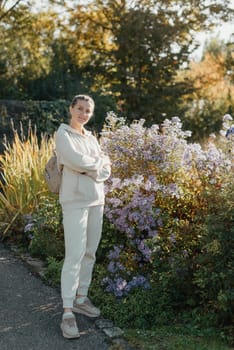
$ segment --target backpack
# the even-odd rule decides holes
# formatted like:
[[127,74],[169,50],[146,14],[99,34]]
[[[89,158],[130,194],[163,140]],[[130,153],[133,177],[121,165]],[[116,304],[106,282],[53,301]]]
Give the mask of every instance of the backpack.
[[60,166],[59,167],[56,153],[55,150],[53,154],[48,161],[45,166],[44,174],[45,180],[47,184],[49,190],[53,193],[58,194],[60,188],[62,176],[62,166]]

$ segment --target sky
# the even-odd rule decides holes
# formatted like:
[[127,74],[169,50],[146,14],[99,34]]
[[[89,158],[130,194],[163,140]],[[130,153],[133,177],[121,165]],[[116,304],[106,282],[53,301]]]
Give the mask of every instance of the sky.
[[[206,41],[208,41],[212,38],[213,38],[217,37],[226,42],[231,38],[231,35],[234,35],[234,24],[228,23],[222,25],[217,27],[214,31],[210,32],[203,32],[199,33],[196,35],[196,39],[199,43],[199,48],[195,50],[191,56],[192,59],[197,60],[195,61],[200,60]],[[234,7],[234,0],[233,1],[233,9]]]

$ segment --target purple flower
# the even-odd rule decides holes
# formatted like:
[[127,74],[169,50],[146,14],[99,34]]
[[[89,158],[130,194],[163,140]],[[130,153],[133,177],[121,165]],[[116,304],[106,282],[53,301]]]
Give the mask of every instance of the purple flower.
[[[147,279],[139,275],[139,271],[150,271],[152,262],[152,252],[162,254],[163,250],[158,244],[156,236],[164,227],[165,235],[169,233],[169,243],[175,244],[180,225],[176,222],[177,208],[181,217],[190,218],[190,201],[193,206],[193,198],[199,191],[199,185],[201,190],[207,186],[213,187],[220,183],[233,164],[231,143],[229,139],[234,134],[228,134],[227,137],[214,139],[203,147],[197,143],[188,143],[186,138],[191,136],[191,132],[182,130],[181,120],[176,116],[171,119],[165,119],[161,126],[153,125],[149,128],[145,127],[143,120],[135,122],[128,126],[114,114],[109,113],[106,128],[101,140],[103,150],[112,158],[112,176],[106,183],[105,189],[106,197],[105,216],[114,227],[118,235],[116,242],[123,242],[122,246],[117,244],[113,248],[108,255],[109,262],[107,271],[111,278],[107,279],[105,283],[106,290],[119,297],[126,295],[133,288],[142,287],[146,289],[149,285]],[[225,115],[222,133],[225,136],[232,123],[231,115]],[[186,253],[182,252],[183,256],[186,257]]]
[[134,276],[129,282],[125,279],[121,277],[116,277],[112,280],[113,279],[107,278],[103,279],[102,284],[106,285],[105,290],[106,291],[112,293],[117,297],[120,298],[127,294],[134,288],[142,287],[145,289],[149,289],[150,285],[148,281],[144,276],[140,275],[136,276]]
[[114,246],[114,250],[113,250],[109,252],[108,257],[110,260],[114,259],[118,259],[120,255],[121,249],[124,247],[120,246]]
[[174,232],[173,234],[171,234],[170,238],[169,238],[171,242],[172,243],[176,243],[176,240]]
[[226,122],[234,120],[233,119],[231,115],[229,114],[225,114],[223,117],[223,121]]
[[227,130],[226,135],[225,135],[227,139],[230,139],[233,134],[234,136],[234,126],[231,127]]
[[120,291],[124,289],[126,286],[127,285],[127,281],[122,278],[117,278],[116,283],[117,290],[121,290]]
[[111,261],[108,266],[108,268],[107,268],[109,272],[113,273],[117,272],[116,271],[115,263],[112,261]]
[[29,223],[24,227],[24,231],[25,233],[31,231],[33,229],[34,225],[34,223]]
[[28,239],[33,240],[34,238],[33,234],[28,234]]

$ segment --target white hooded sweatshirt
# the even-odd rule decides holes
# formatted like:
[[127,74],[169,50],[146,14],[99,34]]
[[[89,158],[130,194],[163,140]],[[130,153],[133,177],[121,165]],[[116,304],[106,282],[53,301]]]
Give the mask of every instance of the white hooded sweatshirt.
[[80,208],[105,204],[104,203],[104,181],[108,179],[110,175],[110,158],[102,152],[97,140],[92,134],[92,133],[84,129],[84,135],[79,134],[75,129],[70,126],[65,124],[61,124],[55,135],[56,151],[59,164],[63,165],[63,173],[59,196],[59,200],[61,204],[70,203],[70,204],[75,203],[76,207]]

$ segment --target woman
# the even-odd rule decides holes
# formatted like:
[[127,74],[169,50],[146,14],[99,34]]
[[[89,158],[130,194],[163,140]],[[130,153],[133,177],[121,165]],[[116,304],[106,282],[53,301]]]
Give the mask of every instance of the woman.
[[59,197],[62,208],[63,218],[65,249],[65,258],[61,276],[61,288],[64,312],[61,325],[62,333],[65,338],[77,338],[80,336],[75,317],[74,312],[80,313],[91,317],[98,317],[100,314],[100,310],[92,304],[87,297],[89,286],[91,282],[92,272],[95,259],[95,254],[101,237],[104,202],[104,182],[110,175],[110,158],[102,152],[96,138],[88,131],[83,127],[93,115],[95,104],[91,97],[84,95],[78,95],[74,97],[70,107],[71,120],[69,125],[61,124],[58,130],[55,138],[58,161],[63,167],[63,174]]

